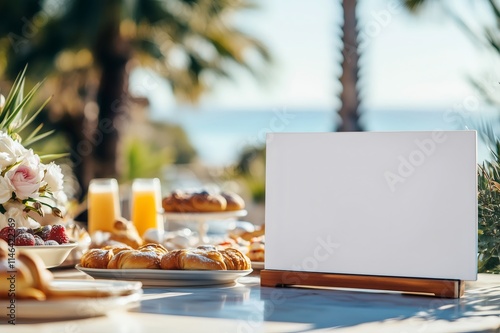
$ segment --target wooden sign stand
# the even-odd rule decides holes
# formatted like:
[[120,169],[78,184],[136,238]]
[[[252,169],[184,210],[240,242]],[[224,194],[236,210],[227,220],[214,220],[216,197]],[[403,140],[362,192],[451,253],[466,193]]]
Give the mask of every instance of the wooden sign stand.
[[315,286],[339,288],[369,289],[376,290],[387,290],[405,293],[420,294],[430,296],[446,298],[460,298],[464,293],[465,282],[458,280],[394,277],[357,275],[328,273],[324,273],[297,271],[288,271],[263,269],[260,274],[261,280],[261,286],[268,287],[309,286]]

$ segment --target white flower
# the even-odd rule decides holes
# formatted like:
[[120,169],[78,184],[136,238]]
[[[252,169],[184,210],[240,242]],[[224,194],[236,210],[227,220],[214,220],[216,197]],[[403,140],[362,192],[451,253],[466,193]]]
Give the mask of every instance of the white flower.
[[14,140],[8,135],[4,132],[0,132],[0,165],[1,171],[8,167],[16,163],[27,150],[18,142]]
[[46,183],[49,191],[53,193],[60,192],[63,188],[63,174],[62,174],[60,166],[56,165],[53,161],[46,166],[44,180]]
[[20,227],[35,228],[39,226],[39,224],[28,217],[27,213],[24,211],[25,207],[22,203],[17,202],[13,201],[3,205],[6,210],[5,215],[4,213],[6,219],[12,218],[15,222],[16,228]]
[[28,150],[23,156],[23,158],[20,163],[6,172],[5,176],[10,182],[15,191],[16,197],[22,200],[32,197],[37,197],[43,176],[43,169],[39,159],[38,155],[34,154],[32,150]]
[[7,178],[0,176],[0,204],[7,202],[12,197],[12,193],[14,190]]

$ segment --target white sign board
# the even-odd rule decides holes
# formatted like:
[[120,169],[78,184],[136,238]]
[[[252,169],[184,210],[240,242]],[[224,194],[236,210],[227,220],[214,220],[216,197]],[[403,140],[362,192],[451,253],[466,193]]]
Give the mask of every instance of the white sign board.
[[414,277],[465,280],[477,280],[477,192],[476,131],[417,132],[281,133],[268,134],[266,164],[266,269],[404,277]]

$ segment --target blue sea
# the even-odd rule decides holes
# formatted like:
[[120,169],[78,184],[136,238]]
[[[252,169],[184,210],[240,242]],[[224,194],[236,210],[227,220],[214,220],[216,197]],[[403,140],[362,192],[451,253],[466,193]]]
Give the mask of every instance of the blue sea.
[[[337,128],[338,118],[334,110],[302,110],[275,109],[271,110],[181,110],[162,119],[171,122],[181,125],[186,131],[202,162],[208,165],[227,165],[235,162],[245,147],[251,146],[258,147],[264,145],[266,133],[271,132],[326,132],[333,131]],[[399,110],[372,110],[362,112],[360,122],[364,130],[369,131],[446,130],[479,129],[488,124],[493,125],[496,129],[500,124],[500,118],[495,113],[465,112],[446,110],[441,111]],[[489,157],[488,147],[478,139],[478,161]]]

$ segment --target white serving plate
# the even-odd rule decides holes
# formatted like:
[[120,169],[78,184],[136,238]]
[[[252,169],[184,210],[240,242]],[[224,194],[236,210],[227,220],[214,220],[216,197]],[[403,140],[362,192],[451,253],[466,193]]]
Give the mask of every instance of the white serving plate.
[[16,319],[27,320],[38,319],[59,319],[82,318],[92,317],[104,315],[112,311],[127,309],[133,303],[139,301],[142,294],[141,284],[137,282],[110,280],[55,280],[50,283],[50,288],[59,292],[67,291],[72,294],[75,293],[92,292],[104,289],[109,296],[103,297],[84,297],[80,296],[59,298],[57,297],[43,301],[29,300],[16,300]]
[[239,278],[251,273],[253,269],[247,270],[172,270],[150,269],[104,269],[86,268],[76,264],[75,268],[97,279],[121,279],[126,280],[141,281],[144,286],[165,286],[169,287],[188,286],[200,286],[226,284],[233,283]]

